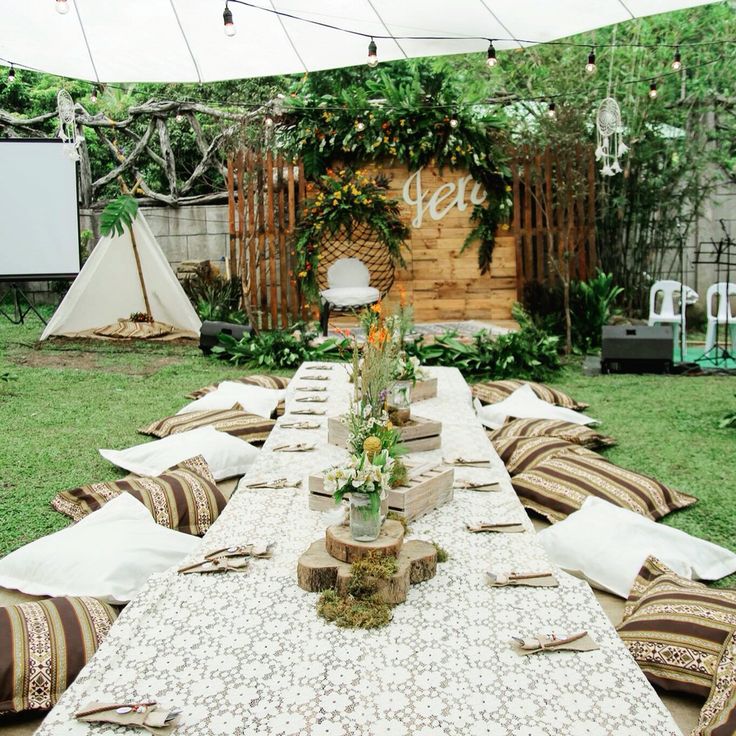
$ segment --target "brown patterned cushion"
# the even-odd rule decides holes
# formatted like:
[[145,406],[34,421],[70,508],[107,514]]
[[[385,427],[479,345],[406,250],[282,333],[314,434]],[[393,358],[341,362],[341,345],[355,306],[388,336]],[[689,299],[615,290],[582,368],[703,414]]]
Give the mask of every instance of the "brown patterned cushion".
[[270,375],[255,374],[238,378],[227,378],[196,390],[187,395],[187,398],[197,399],[215,390],[223,381],[227,381],[249,385],[254,385],[271,389],[284,389],[289,385],[290,379],[286,377]]
[[117,323],[103,327],[94,330],[94,334],[99,336],[120,339],[149,339],[161,337],[171,334],[174,330],[173,326],[159,322],[140,322],[127,319],[119,319]]
[[618,632],[634,658],[652,683],[666,690],[678,691],[706,697],[710,694],[727,640],[736,630],[736,590],[715,589],[679,576],[654,557],[650,557],[643,565],[630,592]]
[[687,507],[697,502],[696,498],[670,488],[652,478],[618,466],[598,456],[585,456],[568,453],[539,462],[533,469],[516,475],[512,478],[512,484],[523,505],[543,515],[553,523],[561,520],[580,508],[588,496],[596,496],[616,505],[643,515],[653,520],[657,520],[674,510]]
[[86,597],[57,597],[35,602],[29,602],[0,608],[0,714],[51,709],[73,681],[104,639],[118,614],[115,608],[94,598]]
[[201,411],[191,412],[172,416],[159,420],[139,429],[139,433],[160,438],[210,425],[217,430],[240,438],[254,444],[262,443],[266,440],[275,425],[275,421],[253,414],[245,412],[239,404],[235,404],[232,409]]
[[594,430],[587,426],[575,424],[562,420],[538,419],[517,419],[509,418],[501,428],[486,432],[493,443],[502,438],[526,436],[546,436],[565,440],[592,449],[611,446],[617,444],[615,439]]
[[736,632],[732,632],[724,644],[709,697],[700,713],[698,726],[692,731],[691,736],[727,736],[736,734]]
[[121,493],[127,492],[144,504],[159,525],[194,535],[203,535],[215,521],[228,501],[217,486],[203,457],[199,456],[185,461],[155,477],[131,477],[115,481],[95,483],[64,491],[56,495],[52,502],[53,508],[77,521],[94,511]]
[[508,472],[512,476],[532,469],[547,459],[568,453],[583,455],[599,458],[596,453],[580,445],[563,440],[544,436],[530,437],[511,437],[498,439],[493,442],[494,448],[505,465]]
[[554,405],[575,410],[582,410],[588,407],[588,404],[576,401],[566,393],[543,384],[520,380],[500,380],[483,382],[475,384],[471,387],[473,395],[485,404],[493,404],[508,398],[511,394],[523,385],[528,384],[536,396],[540,399]]

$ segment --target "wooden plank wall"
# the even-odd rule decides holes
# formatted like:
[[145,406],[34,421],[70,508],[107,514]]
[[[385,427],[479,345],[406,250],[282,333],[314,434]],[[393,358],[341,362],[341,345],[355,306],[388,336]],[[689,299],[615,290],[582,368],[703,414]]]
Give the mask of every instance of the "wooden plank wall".
[[[466,187],[467,208],[463,211],[454,206],[442,219],[435,220],[426,212],[420,228],[411,226],[416,209],[403,201],[403,187],[411,172],[405,167],[370,164],[362,168],[371,175],[382,173],[390,178],[390,195],[399,201],[406,221],[411,227],[411,236],[407,242],[411,250],[405,253],[407,268],[397,271],[395,283],[387,298],[389,304],[396,303],[402,287],[413,305],[416,321],[433,321],[482,320],[500,323],[512,320],[511,309],[517,298],[516,265],[516,239],[512,230],[500,231],[496,240],[490,274],[481,275],[478,268],[477,247],[473,246],[463,253],[459,252],[472,226],[470,220],[472,206],[469,201],[470,186]],[[435,167],[424,167],[421,173],[422,188],[428,200],[437,189],[457,182],[460,177],[466,176],[468,172],[446,169],[441,172]]]

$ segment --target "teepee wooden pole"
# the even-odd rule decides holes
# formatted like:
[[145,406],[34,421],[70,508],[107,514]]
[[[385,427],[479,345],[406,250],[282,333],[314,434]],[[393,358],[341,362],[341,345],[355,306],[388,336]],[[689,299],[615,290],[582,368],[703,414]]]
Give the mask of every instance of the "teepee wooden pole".
[[[135,262],[145,306],[146,314],[148,323],[153,322],[153,316],[148,296],[139,253],[133,229],[132,222],[129,230]],[[130,194],[130,191],[122,178],[118,178],[124,194]],[[139,181],[133,186],[133,193],[138,187]]]

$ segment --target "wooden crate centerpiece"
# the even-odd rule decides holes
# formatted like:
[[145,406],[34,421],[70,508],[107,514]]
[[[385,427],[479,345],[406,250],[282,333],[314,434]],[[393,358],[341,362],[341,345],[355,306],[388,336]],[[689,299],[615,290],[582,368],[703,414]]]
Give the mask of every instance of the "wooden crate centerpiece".
[[[441,444],[441,438],[442,422],[432,420],[417,416],[412,416],[408,423],[396,428],[400,431],[401,442],[406,446],[408,452],[422,452],[440,448]],[[349,431],[343,417],[328,417],[328,442],[343,448],[347,447]]]
[[437,378],[428,378],[424,380],[417,380],[412,386],[410,392],[410,399],[412,403],[421,401],[436,397],[438,393],[438,382]]
[[[390,490],[388,494],[388,509],[410,522],[451,501],[454,495],[454,469],[438,464],[429,463],[408,468],[408,480],[406,484]],[[308,484],[310,510],[325,511],[334,508],[335,504],[331,495],[324,490],[324,474],[309,475]]]

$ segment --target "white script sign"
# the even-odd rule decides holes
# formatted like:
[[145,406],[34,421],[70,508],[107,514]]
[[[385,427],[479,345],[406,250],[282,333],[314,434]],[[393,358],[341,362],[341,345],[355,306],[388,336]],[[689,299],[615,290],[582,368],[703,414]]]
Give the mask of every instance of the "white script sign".
[[431,218],[436,221],[445,217],[452,208],[456,207],[461,213],[467,209],[466,192],[468,186],[472,184],[469,195],[469,204],[478,205],[485,201],[487,194],[480,183],[474,181],[471,175],[459,176],[456,181],[443,183],[432,193],[423,190],[422,183],[422,167],[408,177],[403,187],[403,201],[415,209],[415,213],[411,223],[414,228],[421,228],[425,213],[428,213]]

